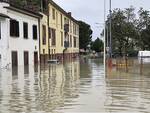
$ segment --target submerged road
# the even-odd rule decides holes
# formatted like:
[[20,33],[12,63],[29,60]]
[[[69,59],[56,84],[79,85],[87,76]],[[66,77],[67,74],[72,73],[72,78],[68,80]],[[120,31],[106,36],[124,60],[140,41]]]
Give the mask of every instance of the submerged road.
[[120,69],[119,71],[114,68],[108,70],[109,74],[105,77],[104,72],[104,67],[101,59],[97,59],[93,60],[78,60],[62,64],[37,67],[29,66],[31,67],[21,67],[21,65],[18,69],[8,70],[0,70],[0,113],[116,113],[116,112],[120,113],[124,112],[147,113],[150,111],[150,86],[150,77],[146,74],[141,75],[135,72],[125,72]]

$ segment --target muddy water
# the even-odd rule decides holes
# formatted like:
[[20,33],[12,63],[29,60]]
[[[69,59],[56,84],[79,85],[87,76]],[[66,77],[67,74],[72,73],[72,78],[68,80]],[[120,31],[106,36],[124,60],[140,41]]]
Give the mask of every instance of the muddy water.
[[[128,112],[145,113],[150,111],[149,107],[150,103],[150,78],[148,72],[144,75],[142,72],[142,75],[136,72],[137,68],[135,65],[135,71],[124,71],[124,69],[119,70],[114,67],[108,70],[109,73],[105,78],[104,73],[104,67],[101,59],[95,60],[84,60],[69,62],[63,64],[44,66],[38,67],[40,66],[34,67],[33,66],[25,67],[19,66],[18,69],[8,70],[0,70],[0,113],[84,113],[105,113]],[[147,72],[149,66],[147,64],[146,68]]]
[[150,59],[143,59],[143,62],[139,61],[142,59],[128,59],[129,65],[127,66],[123,64],[121,66],[107,67],[106,86],[106,92],[107,100],[105,105],[106,107],[105,108],[110,112],[116,112],[123,113],[121,112],[130,113],[132,112],[137,113],[149,113],[150,111],[150,68]]

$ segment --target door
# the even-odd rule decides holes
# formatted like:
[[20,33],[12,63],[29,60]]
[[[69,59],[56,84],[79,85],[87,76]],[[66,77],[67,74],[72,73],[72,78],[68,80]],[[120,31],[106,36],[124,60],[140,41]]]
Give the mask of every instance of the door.
[[38,63],[38,52],[34,52],[34,65],[37,65]]
[[18,65],[18,58],[17,51],[12,51],[12,67],[17,67]]
[[24,51],[24,66],[28,66],[29,64],[29,56],[28,51]]

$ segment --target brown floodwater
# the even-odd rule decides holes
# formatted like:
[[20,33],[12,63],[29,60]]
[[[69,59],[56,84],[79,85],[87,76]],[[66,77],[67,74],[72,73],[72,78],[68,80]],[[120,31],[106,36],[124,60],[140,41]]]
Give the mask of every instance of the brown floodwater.
[[32,66],[26,67],[20,66],[11,70],[0,70],[0,113],[120,113],[124,112],[132,113],[130,112],[141,113],[149,113],[150,109],[150,66],[148,63],[142,65],[142,70],[137,60],[134,59],[133,63],[134,65],[127,68],[126,70],[123,66],[121,67],[115,67],[107,68],[107,76],[104,75],[104,66],[101,59],[91,59],[87,60],[84,59],[80,60],[76,60],[71,62],[67,62],[62,64],[53,64],[46,66]]

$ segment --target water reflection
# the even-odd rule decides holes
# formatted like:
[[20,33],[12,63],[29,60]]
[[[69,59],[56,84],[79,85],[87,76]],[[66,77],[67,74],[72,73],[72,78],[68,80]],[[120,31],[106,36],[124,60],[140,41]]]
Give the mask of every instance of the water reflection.
[[150,64],[150,58],[148,56],[147,58],[143,58],[139,57],[138,60],[140,65],[141,62],[145,64]]
[[18,67],[13,67],[12,70],[12,76],[18,76]]
[[150,102],[150,87],[150,76],[149,78],[150,70],[150,64],[143,64],[142,75],[140,72],[140,66],[137,59],[133,59],[132,66],[128,66],[128,72],[124,66],[116,67],[112,67],[107,69],[107,77],[104,76],[104,67],[102,63],[104,61],[101,59],[90,59],[85,61],[81,59],[80,61],[76,60],[77,61],[68,62],[61,64],[56,65],[54,64],[42,66],[32,66],[26,67],[20,66],[15,70],[4,70],[0,71],[0,112],[3,113],[66,113],[78,113],[82,112],[87,113],[91,113],[96,112],[101,113],[120,113],[125,112],[148,113],[150,110],[149,106]]
[[128,66],[128,71],[126,71],[126,67],[124,66],[117,67],[117,66],[111,68],[107,68],[107,75],[106,88],[107,88],[106,92],[107,98],[106,105],[106,109],[110,112],[127,112],[144,113],[148,113],[150,110],[149,106],[150,102],[150,96],[149,98],[150,90],[149,86],[150,84],[150,77],[148,73],[150,73],[150,64],[142,64],[142,68],[141,69],[141,65],[138,61],[138,59],[130,59],[133,60],[133,65]]
[[11,70],[4,70],[0,76],[0,106],[0,112],[4,113],[5,112],[12,112],[16,113],[27,112],[25,113],[32,112],[51,112],[57,109],[62,109],[60,108],[66,106],[70,106],[74,98],[78,98],[79,94],[78,85],[78,83],[80,76],[79,77],[80,69],[79,71],[80,66],[78,61],[74,61],[76,62],[69,62],[65,64],[53,65],[45,66],[41,67],[35,66],[28,66],[24,67],[24,66],[16,68],[14,68]]

